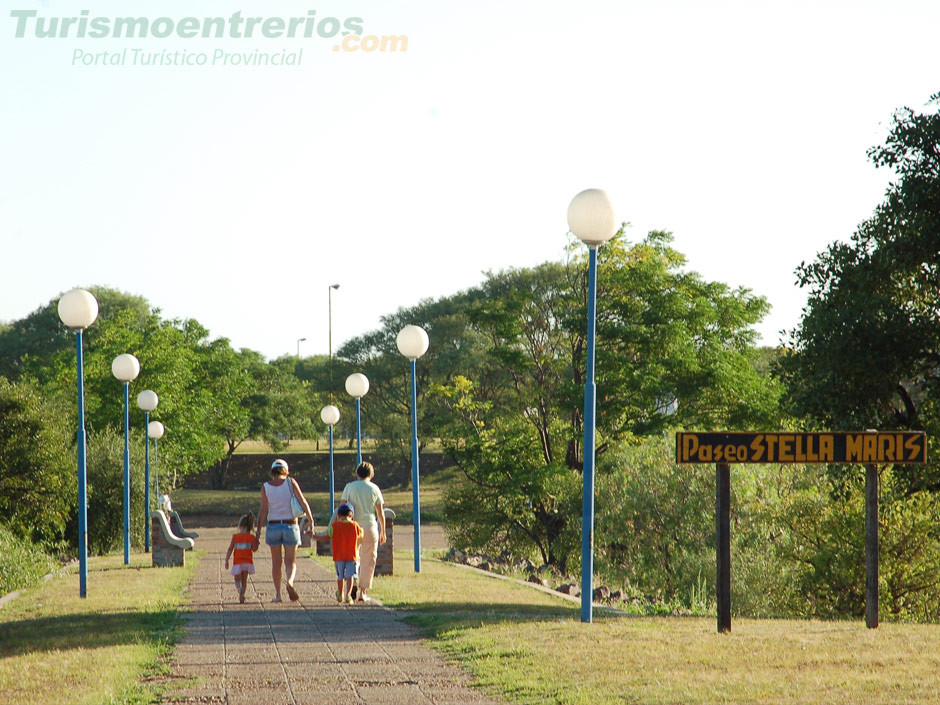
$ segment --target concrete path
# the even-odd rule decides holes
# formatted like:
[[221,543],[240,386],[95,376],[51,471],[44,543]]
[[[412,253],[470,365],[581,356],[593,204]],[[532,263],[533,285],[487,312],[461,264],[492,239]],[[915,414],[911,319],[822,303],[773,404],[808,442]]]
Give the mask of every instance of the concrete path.
[[468,676],[422,644],[414,628],[400,621],[397,613],[376,604],[344,606],[337,603],[335,575],[307,557],[299,558],[296,586],[300,594],[300,601],[274,604],[269,551],[263,544],[254,558],[257,573],[249,581],[246,604],[239,604],[233,579],[224,568],[224,558],[233,529],[198,529],[197,548],[207,551],[189,587],[190,608],[185,638],[177,647],[165,703],[243,705],[317,705],[337,703],[404,705],[495,705],[499,702],[470,686]]

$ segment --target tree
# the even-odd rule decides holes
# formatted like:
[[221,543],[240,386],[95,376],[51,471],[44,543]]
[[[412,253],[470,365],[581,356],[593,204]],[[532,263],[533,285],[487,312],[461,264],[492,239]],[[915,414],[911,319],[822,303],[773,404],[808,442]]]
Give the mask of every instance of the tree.
[[[528,549],[565,571],[576,558],[576,530],[579,524],[586,304],[585,262],[582,254],[565,264],[549,263],[533,268],[491,274],[467,306],[467,317],[482,346],[465,378],[435,385],[437,397],[449,412],[437,430],[467,479],[444,498],[451,536],[465,547],[490,547],[513,536],[528,538]],[[655,232],[631,247],[619,236],[602,250],[598,288],[598,454],[604,454],[610,442],[637,434],[657,434],[674,424],[705,428],[739,428],[776,423],[777,383],[757,371],[752,327],[767,311],[767,302],[745,290],[703,281],[699,275],[683,271],[686,259],[671,247],[668,233]]]
[[12,383],[0,376],[0,522],[17,535],[34,541],[50,543],[61,539],[69,516],[77,504],[77,485],[74,481],[76,468],[68,452],[72,444],[62,419],[65,413],[44,402],[33,385]]
[[[779,373],[786,385],[788,406],[793,414],[819,426],[844,429],[925,430],[933,435],[940,430],[940,415],[937,410],[940,373],[940,115],[936,110],[940,97],[932,96],[928,112],[916,113],[906,107],[895,114],[886,144],[868,150],[874,166],[892,168],[896,177],[874,214],[857,228],[849,243],[834,242],[812,262],[797,268],[798,283],[808,289],[808,302],[799,325],[790,335],[791,353],[780,362]],[[922,487],[940,491],[940,479],[936,451],[932,448],[929,472],[897,470],[909,480],[911,491]]]
[[[396,339],[400,330],[407,324],[419,325],[427,331],[430,339],[430,349],[416,362],[419,436],[422,448],[444,420],[440,415],[449,413],[428,395],[432,385],[444,383],[458,375],[480,370],[483,351],[482,339],[476,330],[469,326],[467,311],[470,302],[482,294],[478,289],[435,300],[425,300],[412,307],[402,309],[381,318],[381,328],[348,341],[340,349],[334,362],[334,376],[338,389],[334,402],[342,411],[341,424],[346,423],[345,431],[354,432],[354,406],[343,388],[343,379],[352,372],[361,371],[370,379],[370,391],[362,401],[368,435],[378,440],[378,453],[388,459],[406,463],[410,457],[410,374],[408,362],[397,349]],[[406,476],[401,479],[408,484]]]
[[[214,464],[223,454],[222,420],[218,417],[230,408],[226,375],[218,376],[229,341],[209,341],[207,330],[194,320],[161,320],[158,310],[151,310],[145,299],[104,288],[93,287],[101,311],[97,320],[84,334],[84,363],[86,427],[89,433],[123,425],[123,385],[111,374],[111,363],[118,354],[133,353],[141,363],[141,375],[131,383],[131,425],[143,424],[143,416],[134,403],[137,392],[150,387],[158,394],[161,402],[150,418],[164,422],[169,432],[160,447],[164,466],[173,469],[167,474],[168,486],[172,486],[174,476],[199,471]],[[0,347],[20,357],[3,361],[20,379],[33,380],[44,396],[76,414],[74,336],[58,320],[55,299],[0,335]]]

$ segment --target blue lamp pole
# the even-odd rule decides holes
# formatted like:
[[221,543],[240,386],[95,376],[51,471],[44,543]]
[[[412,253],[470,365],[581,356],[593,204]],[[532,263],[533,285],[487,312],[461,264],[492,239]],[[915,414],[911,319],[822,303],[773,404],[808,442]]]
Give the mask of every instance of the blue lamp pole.
[[[159,503],[160,490],[159,485],[158,462],[158,440],[163,437],[165,430],[164,425],[158,421],[150,421],[147,426],[148,436],[148,446],[149,444],[149,439],[153,439],[154,443],[154,462],[155,484],[155,492]],[[150,518],[148,512],[148,534],[150,533],[149,526]]]
[[150,510],[151,506],[150,491],[150,475],[149,434],[150,422],[149,418],[150,412],[156,408],[159,402],[157,394],[150,390],[145,390],[138,395],[137,400],[138,407],[145,412],[145,499],[144,503],[145,507],[145,552],[150,552]]
[[340,418],[340,410],[331,404],[321,408],[321,420],[328,426],[329,432],[329,496],[330,516],[332,516],[335,510],[335,489],[334,470],[333,439],[333,428]]
[[409,359],[411,376],[412,462],[414,550],[414,567],[415,573],[420,573],[421,568],[420,511],[419,488],[419,446],[417,432],[417,406],[416,360],[426,352],[429,346],[429,338],[425,330],[415,325],[406,325],[399,333],[396,340],[397,347],[402,355]]
[[588,308],[585,392],[584,401],[583,495],[582,518],[582,569],[581,592],[581,622],[592,623],[593,575],[594,485],[596,418],[595,352],[596,318],[597,248],[611,238],[617,230],[613,208],[606,193],[598,189],[588,189],[578,194],[570,203],[567,214],[568,225],[571,231],[589,247]]
[[116,357],[112,363],[112,373],[124,386],[124,468],[123,483],[124,533],[124,565],[129,565],[130,551],[130,472],[129,449],[129,383],[139,375],[140,367],[137,358],[130,354],[125,353]]
[[77,441],[78,525],[79,577],[80,597],[84,599],[87,595],[87,481],[86,458],[86,436],[84,422],[83,355],[83,331],[96,320],[98,313],[98,302],[91,293],[82,289],[74,289],[62,296],[58,304],[58,315],[66,326],[75,331],[76,337],[77,369],[77,410],[78,418]]
[[356,467],[358,468],[362,461],[361,444],[361,423],[360,400],[369,391],[369,380],[363,373],[353,373],[347,377],[345,384],[346,390],[349,395],[355,398],[356,402],[356,428],[357,446]]

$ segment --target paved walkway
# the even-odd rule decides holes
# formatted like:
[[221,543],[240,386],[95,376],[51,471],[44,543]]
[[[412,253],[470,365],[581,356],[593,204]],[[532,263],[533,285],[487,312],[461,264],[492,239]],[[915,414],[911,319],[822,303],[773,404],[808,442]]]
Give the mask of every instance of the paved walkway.
[[165,703],[242,705],[319,705],[337,703],[404,705],[495,705],[499,702],[470,686],[468,676],[422,644],[414,628],[398,620],[398,613],[375,604],[346,606],[335,602],[336,576],[309,558],[299,558],[296,584],[301,601],[274,604],[269,551],[263,544],[255,556],[256,574],[249,581],[246,604],[239,604],[233,579],[223,567],[232,529],[198,529],[197,548],[207,551],[189,587],[190,607],[185,638],[177,647]]

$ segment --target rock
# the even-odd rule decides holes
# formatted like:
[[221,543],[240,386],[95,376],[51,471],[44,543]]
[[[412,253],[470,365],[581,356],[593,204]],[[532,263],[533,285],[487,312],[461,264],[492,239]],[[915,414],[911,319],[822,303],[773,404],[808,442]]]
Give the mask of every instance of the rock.
[[484,562],[484,558],[479,555],[468,555],[466,558],[465,563],[473,567],[478,567]]
[[575,584],[571,583],[567,583],[558,587],[557,590],[558,592],[572,596],[577,597],[581,595],[580,587]]
[[545,579],[535,574],[530,574],[527,579],[527,582],[540,585],[544,587],[548,587],[548,581]]
[[484,561],[480,563],[477,567],[481,570],[487,571],[491,571],[492,570],[492,566],[490,562],[484,560]]
[[460,550],[455,548],[451,548],[445,555],[444,559],[451,562],[463,564],[466,563],[467,557],[466,553]]
[[617,590],[610,593],[610,600],[613,602],[619,602],[624,600],[625,596],[622,590]]

